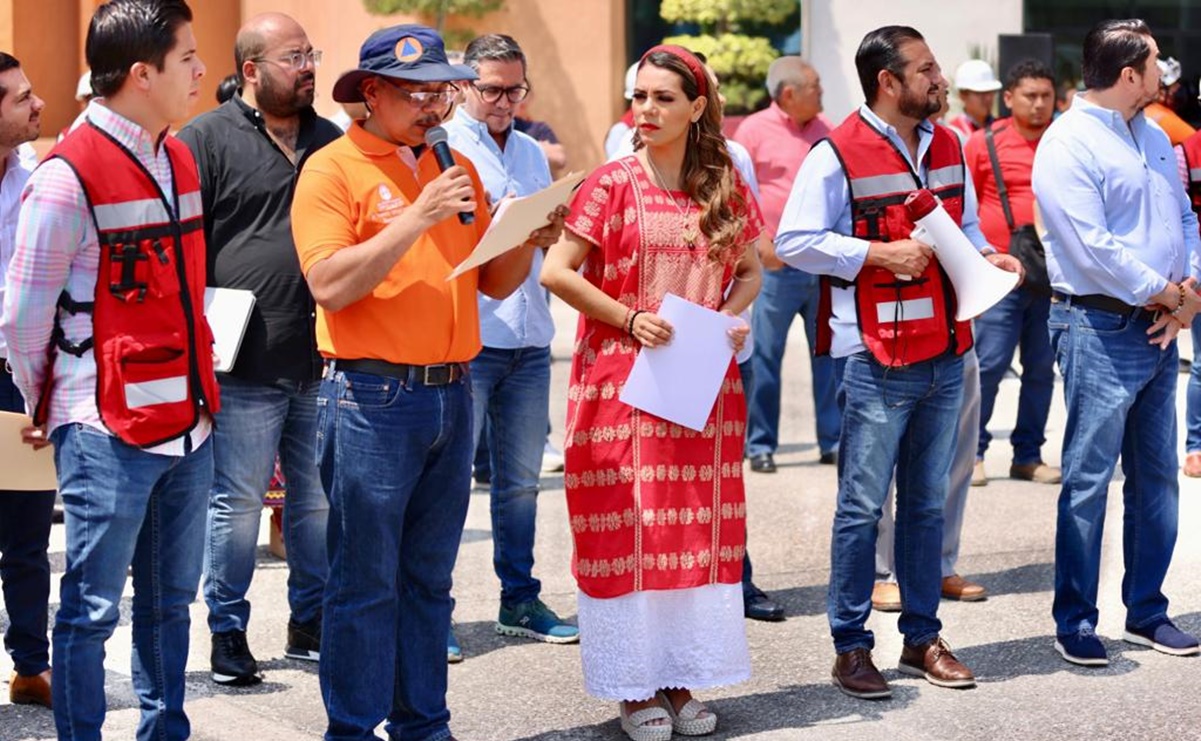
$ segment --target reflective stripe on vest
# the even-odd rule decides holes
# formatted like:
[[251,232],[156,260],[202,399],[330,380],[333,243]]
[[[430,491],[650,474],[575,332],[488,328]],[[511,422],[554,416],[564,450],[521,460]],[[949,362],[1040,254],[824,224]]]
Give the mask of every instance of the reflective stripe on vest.
[[[170,216],[161,199],[154,198],[99,205],[93,209],[99,230],[104,231],[127,230],[153,225],[167,224],[171,222]],[[202,202],[199,190],[179,195],[180,222],[202,217]]]
[[912,191],[915,186],[913,175],[902,173],[898,174],[889,174],[849,179],[852,200],[860,200],[902,193],[906,194]]
[[921,298],[908,300],[879,302],[876,304],[877,320],[882,324],[887,323],[917,321],[934,317],[935,312],[932,298]]
[[127,407],[131,409],[142,408],[159,404],[179,403],[188,399],[188,376],[176,376],[139,383],[125,383],[124,390]]

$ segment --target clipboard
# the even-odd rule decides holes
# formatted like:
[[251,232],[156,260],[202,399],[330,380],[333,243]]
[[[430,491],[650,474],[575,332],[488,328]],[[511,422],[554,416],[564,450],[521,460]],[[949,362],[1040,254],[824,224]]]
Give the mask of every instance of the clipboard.
[[214,371],[219,372],[230,372],[233,368],[256,300],[253,292],[246,290],[207,287],[205,291],[204,304],[204,312],[214,336]]
[[0,412],[0,468],[5,472],[0,478],[0,489],[12,491],[56,491],[58,486],[53,447],[49,446],[37,450],[22,441],[21,430],[33,424],[32,419],[25,414],[9,412]]
[[519,246],[526,241],[530,233],[548,224],[547,215],[560,205],[565,205],[586,175],[582,172],[572,172],[556,181],[546,188],[530,195],[503,201],[493,215],[490,226],[468,258],[454,268],[446,280],[450,281],[498,256]]

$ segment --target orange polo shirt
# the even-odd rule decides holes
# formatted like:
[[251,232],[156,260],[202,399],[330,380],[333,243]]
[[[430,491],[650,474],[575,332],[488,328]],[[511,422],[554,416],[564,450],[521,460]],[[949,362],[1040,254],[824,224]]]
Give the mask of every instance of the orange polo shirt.
[[[467,258],[489,225],[486,195],[475,169],[467,159],[455,151],[455,160],[469,171],[476,191],[475,224],[464,226],[452,215],[421,235],[370,294],[337,312],[317,307],[316,336],[319,350],[325,358],[374,359],[418,365],[470,361],[481,349],[477,303],[478,270],[472,270],[452,281],[445,280],[455,266]],[[416,174],[400,159],[398,147],[367,132],[356,121],[346,135],[313,154],[306,162],[297,184],[291,212],[294,237],[303,273],[341,249],[362,243],[378,233],[417,199],[422,188],[441,174],[435,158],[428,149],[418,160]]]

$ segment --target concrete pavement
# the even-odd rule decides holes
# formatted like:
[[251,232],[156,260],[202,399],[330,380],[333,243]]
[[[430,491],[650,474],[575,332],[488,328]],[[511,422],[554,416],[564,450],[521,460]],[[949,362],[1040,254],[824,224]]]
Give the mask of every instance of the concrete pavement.
[[[1201,684],[1201,658],[1174,658],[1121,643],[1121,478],[1112,485],[1102,574],[1100,632],[1112,654],[1110,667],[1096,671],[1066,664],[1052,649],[1054,628],[1050,616],[1056,487],[993,478],[987,487],[970,490],[959,570],[989,588],[989,600],[975,604],[941,603],[945,637],[980,679],[978,688],[966,691],[941,689],[894,671],[901,647],[895,615],[874,614],[870,624],[877,634],[876,659],[895,689],[892,701],[870,702],[846,698],[829,684],[833,655],[824,612],[831,522],[836,485],[834,467],[818,465],[803,334],[796,322],[785,363],[785,393],[778,475],[746,474],[751,552],[758,584],[787,606],[788,621],[779,624],[747,623],[754,677],[743,685],[698,693],[721,718],[716,739],[948,739],[1201,738],[1193,709]],[[623,740],[614,706],[583,693],[578,648],[502,638],[494,633],[499,587],[492,570],[488,496],[474,491],[455,578],[456,618],[466,661],[449,669],[452,728],[459,739],[545,741]],[[196,739],[268,741],[320,737],[325,722],[315,665],[284,659],[287,570],[263,548],[250,596],[253,607],[248,639],[267,676],[262,686],[238,690],[221,689],[208,680],[208,635],[203,602],[194,605],[187,706]],[[575,590],[569,571],[571,547],[561,475],[546,476],[540,500],[536,574],[544,581],[544,599],[563,615],[575,614]],[[1179,626],[1201,633],[1201,582],[1194,578],[1201,564],[1201,482],[1182,478],[1179,543],[1166,587]],[[108,644],[108,738],[131,738],[139,716],[129,682],[128,602],[121,625]],[[0,693],[0,741],[53,738],[55,729],[48,710],[8,705],[6,692]],[[561,439],[574,312],[556,300],[554,307],[557,325],[552,406],[556,437]],[[995,478],[1007,473],[1010,452],[1006,438],[1016,412],[1017,380],[1004,380],[992,427],[998,432],[985,465]],[[1057,389],[1044,456],[1057,464],[1064,417],[1061,394]],[[53,532],[54,610],[63,559],[62,527]],[[12,663],[0,654],[0,671],[7,677]],[[1183,410],[1185,375],[1180,375],[1179,407]]]

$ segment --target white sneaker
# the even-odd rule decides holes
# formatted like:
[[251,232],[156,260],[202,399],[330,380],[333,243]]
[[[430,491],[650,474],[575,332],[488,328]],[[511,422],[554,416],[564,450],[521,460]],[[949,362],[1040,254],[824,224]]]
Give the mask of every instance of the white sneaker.
[[548,441],[545,445],[541,465],[541,471],[544,473],[551,473],[562,472],[564,469],[564,455]]

